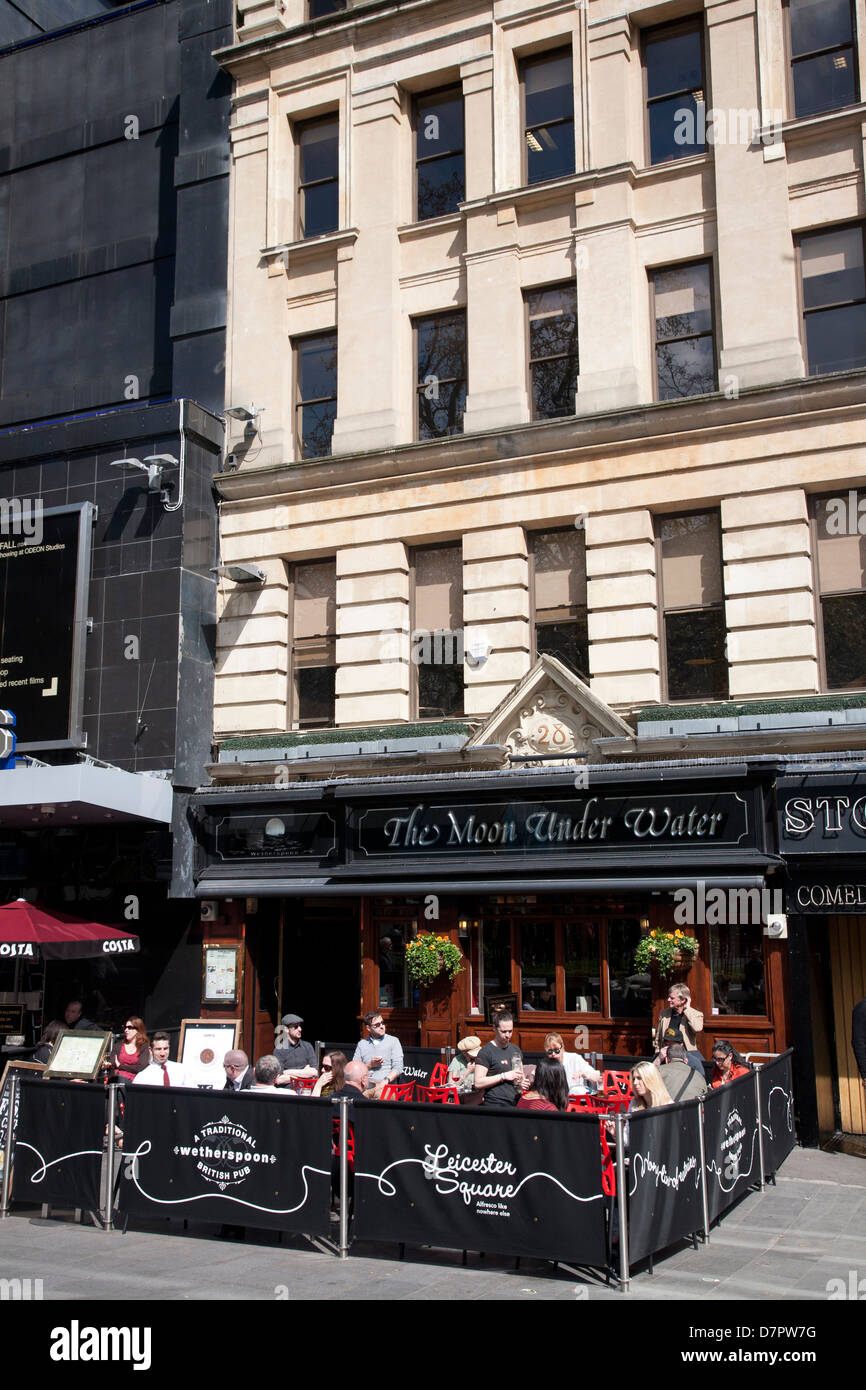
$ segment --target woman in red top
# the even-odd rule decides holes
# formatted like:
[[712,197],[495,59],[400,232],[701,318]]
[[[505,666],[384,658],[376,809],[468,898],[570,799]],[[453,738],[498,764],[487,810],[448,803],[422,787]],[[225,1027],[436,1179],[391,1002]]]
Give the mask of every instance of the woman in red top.
[[716,1040],[713,1049],[713,1057],[714,1067],[711,1082],[711,1088],[717,1088],[749,1073],[751,1069],[744,1059],[727,1040]]
[[561,1063],[545,1057],[536,1064],[534,1077],[529,1089],[522,1095],[516,1109],[554,1111],[565,1111],[568,1100],[568,1084],[564,1068]]
[[133,1081],[136,1075],[151,1063],[151,1051],[143,1020],[139,1017],[131,1016],[124,1025],[122,1042],[107,1056],[105,1064],[112,1073],[116,1073],[122,1080]]

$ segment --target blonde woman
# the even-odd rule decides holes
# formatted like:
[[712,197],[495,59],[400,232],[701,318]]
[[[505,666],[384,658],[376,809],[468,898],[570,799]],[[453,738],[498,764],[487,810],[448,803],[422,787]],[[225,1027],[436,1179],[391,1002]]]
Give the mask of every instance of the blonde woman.
[[633,1093],[633,1099],[629,1108],[630,1112],[635,1110],[656,1108],[674,1103],[667,1089],[663,1078],[657,1066],[650,1062],[640,1062],[631,1070],[631,1082]]
[[569,1094],[583,1094],[590,1090],[595,1091],[601,1080],[601,1073],[591,1067],[579,1053],[566,1053],[562,1036],[557,1033],[549,1033],[544,1039],[544,1050],[548,1058],[561,1064],[565,1071]]

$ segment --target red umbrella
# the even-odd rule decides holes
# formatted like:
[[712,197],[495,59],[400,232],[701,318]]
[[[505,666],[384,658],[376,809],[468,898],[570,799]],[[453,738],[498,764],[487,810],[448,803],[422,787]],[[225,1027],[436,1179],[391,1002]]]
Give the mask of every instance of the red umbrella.
[[50,911],[37,904],[19,900],[0,908],[0,958],[35,961],[41,957],[46,960],[63,960],[138,953],[140,944],[137,936],[110,926],[88,921],[63,913]]

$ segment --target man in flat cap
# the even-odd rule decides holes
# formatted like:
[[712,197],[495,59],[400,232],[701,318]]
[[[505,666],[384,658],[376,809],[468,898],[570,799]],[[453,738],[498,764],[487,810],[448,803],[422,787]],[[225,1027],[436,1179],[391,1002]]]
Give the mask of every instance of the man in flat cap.
[[278,1086],[289,1085],[294,1078],[317,1077],[315,1052],[311,1044],[301,1039],[303,1019],[295,1013],[288,1013],[280,1020],[288,1033],[288,1040],[286,1046],[274,1048],[274,1053],[281,1065],[282,1071],[276,1082]]

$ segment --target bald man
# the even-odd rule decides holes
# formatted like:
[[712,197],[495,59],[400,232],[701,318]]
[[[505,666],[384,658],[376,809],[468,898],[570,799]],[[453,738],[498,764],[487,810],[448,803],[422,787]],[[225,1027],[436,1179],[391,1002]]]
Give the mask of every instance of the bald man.
[[252,1086],[255,1079],[253,1070],[250,1066],[248,1055],[242,1050],[233,1049],[225,1054],[223,1063],[226,1079],[223,1090],[235,1092],[248,1089]]

